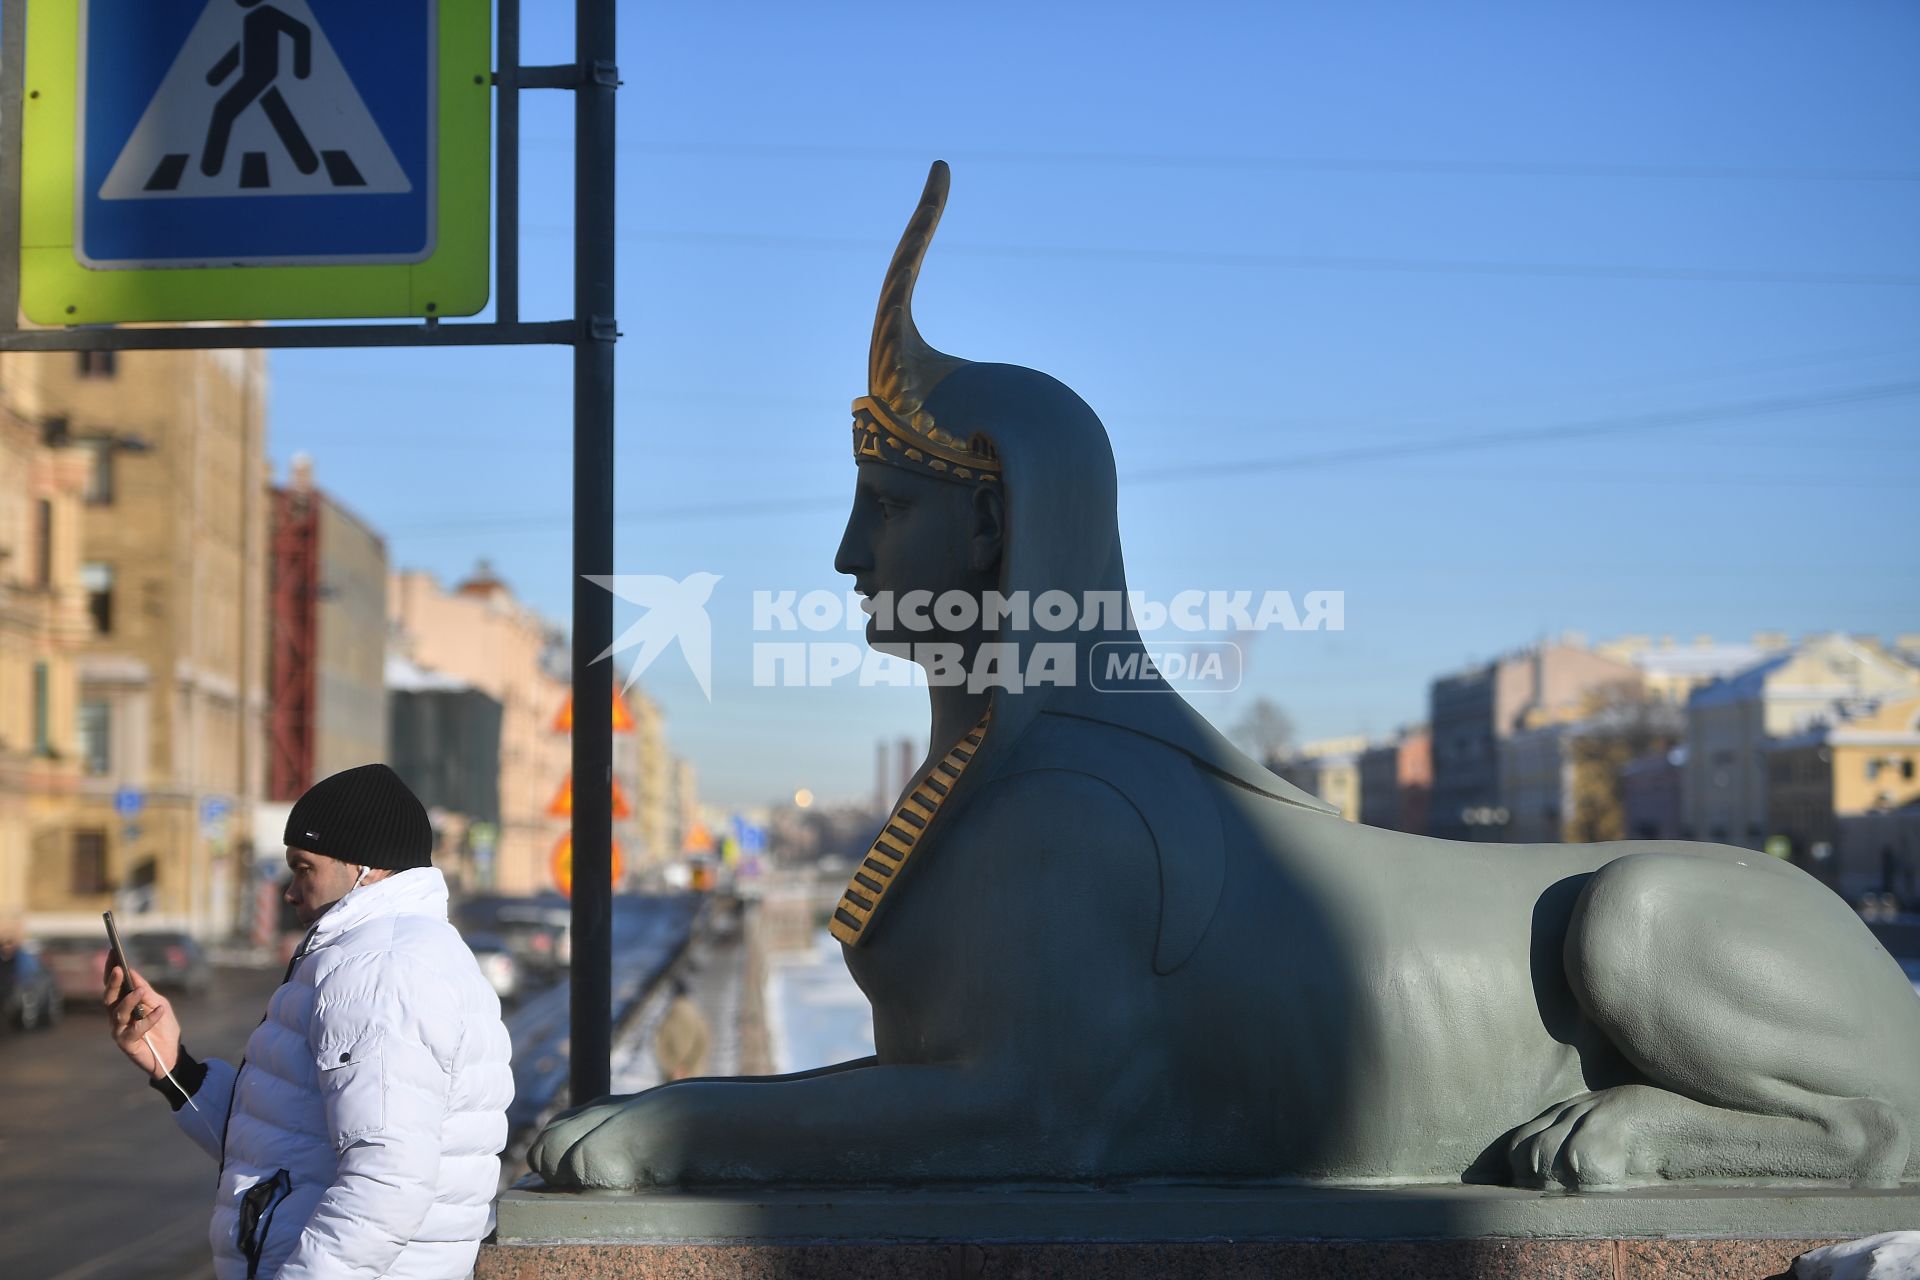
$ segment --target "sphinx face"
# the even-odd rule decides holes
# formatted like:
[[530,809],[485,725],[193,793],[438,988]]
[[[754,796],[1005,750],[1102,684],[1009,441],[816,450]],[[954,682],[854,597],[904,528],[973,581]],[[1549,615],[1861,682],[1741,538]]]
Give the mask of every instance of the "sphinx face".
[[999,494],[884,463],[860,462],[852,507],[835,561],[836,570],[852,577],[869,615],[865,636],[877,650],[913,659],[912,646],[933,643],[968,643],[979,638],[978,625],[958,627],[949,624],[962,615],[937,607],[942,599],[961,593],[974,599],[976,619],[981,596],[998,585],[1000,522]]

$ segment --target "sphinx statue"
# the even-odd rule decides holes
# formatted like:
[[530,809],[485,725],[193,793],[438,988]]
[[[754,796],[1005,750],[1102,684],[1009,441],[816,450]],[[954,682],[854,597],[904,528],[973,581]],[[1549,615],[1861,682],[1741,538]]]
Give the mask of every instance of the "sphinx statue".
[[[966,668],[991,648],[1025,671],[1044,645],[1070,645],[1067,669],[1020,687],[929,679],[932,749],[832,914],[848,967],[873,1007],[876,1055],[790,1076],[682,1081],[564,1112],[530,1149],[529,1165],[556,1189],[746,1184],[1108,1182],[1118,1179],[1277,1180],[1349,1184],[1494,1183],[1579,1190],[1690,1180],[1890,1186],[1920,1177],[1920,1004],[1896,965],[1841,899],[1795,867],[1743,849],[1670,841],[1572,845],[1462,844],[1354,825],[1241,753],[1151,671],[1122,692],[1102,687],[1094,657],[1143,649],[1125,611],[1063,633],[1006,612],[961,626],[876,607],[867,634],[876,648]],[[873,601],[915,592],[1102,598],[1127,590],[1117,526],[1115,466],[1105,428],[1075,393],[1041,371],[945,356],[922,341],[910,313],[914,284],[949,191],[946,165],[936,164],[886,276],[871,342],[869,393],[854,402],[855,497],[835,566]]]

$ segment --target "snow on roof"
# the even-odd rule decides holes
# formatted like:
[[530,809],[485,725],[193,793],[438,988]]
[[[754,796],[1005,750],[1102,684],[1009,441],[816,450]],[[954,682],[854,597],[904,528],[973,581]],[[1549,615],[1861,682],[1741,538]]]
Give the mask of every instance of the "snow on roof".
[[1634,665],[1647,674],[1657,676],[1696,677],[1720,676],[1738,673],[1773,656],[1777,651],[1763,649],[1748,643],[1719,643],[1706,645],[1646,649],[1633,653],[1630,659]]
[[473,687],[470,683],[453,676],[420,666],[402,655],[389,653],[385,663],[385,685],[389,690],[403,692],[458,691]]
[[1688,703],[1693,706],[1713,706],[1752,700],[1763,696],[1768,676],[1783,667],[1796,655],[1796,651],[1787,651],[1753,664],[1734,674],[1715,680],[1710,684],[1693,690]]

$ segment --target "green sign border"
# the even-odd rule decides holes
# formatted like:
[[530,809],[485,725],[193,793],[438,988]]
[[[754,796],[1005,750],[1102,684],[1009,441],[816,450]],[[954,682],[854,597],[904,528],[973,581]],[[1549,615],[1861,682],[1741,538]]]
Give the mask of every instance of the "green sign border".
[[157,321],[378,318],[474,315],[487,305],[489,286],[492,0],[438,0],[439,59],[437,232],[433,254],[420,263],[356,266],[87,269],[74,251],[78,114],[78,0],[29,0],[22,123],[21,306],[30,321],[51,325]]

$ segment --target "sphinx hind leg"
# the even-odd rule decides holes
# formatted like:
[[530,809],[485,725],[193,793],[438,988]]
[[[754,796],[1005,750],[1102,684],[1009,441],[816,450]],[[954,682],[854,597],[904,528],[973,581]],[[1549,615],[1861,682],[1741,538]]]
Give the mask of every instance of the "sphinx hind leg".
[[1871,1186],[1897,1183],[1912,1153],[1911,1128],[1920,1103],[1906,1074],[1920,1057],[1920,1009],[1903,977],[1844,903],[1818,883],[1756,854],[1632,853],[1604,866],[1588,883],[1574,912],[1563,952],[1568,980],[1582,1009],[1645,1080],[1570,1099],[1515,1131],[1507,1148],[1516,1180],[1587,1187],[1697,1178],[1836,1180]]

